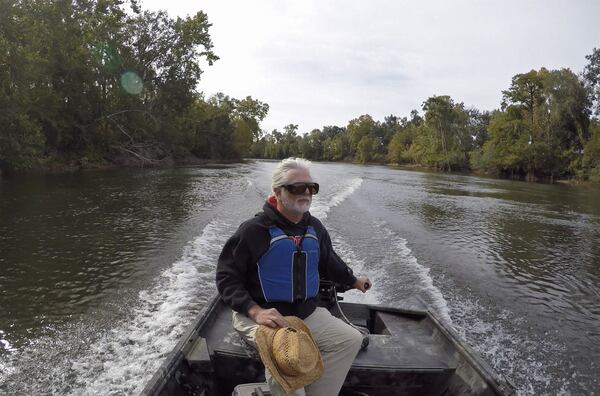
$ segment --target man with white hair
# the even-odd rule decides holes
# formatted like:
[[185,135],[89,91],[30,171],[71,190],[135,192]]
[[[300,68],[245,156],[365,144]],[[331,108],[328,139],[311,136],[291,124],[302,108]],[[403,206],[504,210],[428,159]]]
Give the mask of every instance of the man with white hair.
[[[315,382],[295,392],[294,395],[338,395],[363,339],[360,332],[332,315],[326,308],[317,307],[320,277],[350,286],[365,292],[370,284],[367,277],[355,277],[352,271],[333,250],[329,234],[321,222],[309,213],[313,195],[319,193],[319,185],[312,180],[309,167],[311,162],[298,158],[289,158],[280,162],[273,173],[272,182],[272,193],[263,207],[263,211],[241,225],[234,235],[226,242],[218,261],[216,276],[217,288],[224,302],[233,309],[233,326],[248,343],[255,346],[255,335],[259,324],[275,328],[288,326],[285,316],[296,316],[303,320],[313,335],[321,353],[324,367],[323,375]],[[267,370],[265,374],[273,395],[285,395],[284,391]]]

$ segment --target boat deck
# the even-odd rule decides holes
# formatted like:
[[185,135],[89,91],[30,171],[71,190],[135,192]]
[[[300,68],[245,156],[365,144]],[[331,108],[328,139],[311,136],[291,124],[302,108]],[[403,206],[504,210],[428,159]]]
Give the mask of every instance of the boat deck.
[[[456,351],[447,340],[429,320],[425,313],[409,312],[405,315],[383,310],[374,310],[365,305],[347,304],[341,303],[342,309],[353,324],[369,328],[371,334],[369,347],[359,352],[346,381],[353,389],[367,392],[371,395],[386,394],[392,385],[398,394],[442,394],[457,367]],[[193,370],[212,369],[216,377],[232,388],[239,383],[264,381],[264,367],[256,355],[247,348],[231,324],[231,310],[223,305],[213,317],[214,322],[205,327],[207,333],[201,334],[202,339],[187,356],[188,363]],[[227,394],[231,389],[224,389],[222,393]]]

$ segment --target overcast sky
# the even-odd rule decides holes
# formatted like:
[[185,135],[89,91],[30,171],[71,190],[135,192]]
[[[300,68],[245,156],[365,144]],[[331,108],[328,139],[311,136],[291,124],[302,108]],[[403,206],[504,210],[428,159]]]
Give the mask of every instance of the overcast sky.
[[328,125],[345,126],[350,119],[368,113],[380,121],[387,115],[408,116],[412,108],[421,111],[421,103],[432,95],[449,95],[456,101],[483,110],[499,108],[502,90],[508,88],[513,75],[542,67],[553,69],[566,67],[579,74],[587,62],[584,57],[600,46],[600,1],[410,1],[389,1],[269,0],[237,1],[143,0],[143,9],[166,9],[173,18],[204,11],[213,25],[210,30],[215,52],[221,59],[205,69],[199,88],[208,95],[221,92],[239,99],[249,95],[270,105],[269,114],[261,126],[268,131],[291,123],[298,124],[301,133]]

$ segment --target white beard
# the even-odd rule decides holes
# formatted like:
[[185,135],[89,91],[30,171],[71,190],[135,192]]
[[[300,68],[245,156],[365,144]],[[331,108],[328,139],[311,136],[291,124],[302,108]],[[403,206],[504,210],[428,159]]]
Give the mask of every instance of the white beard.
[[293,213],[302,214],[309,211],[312,201],[312,197],[306,197],[307,201],[300,202],[297,200],[291,199],[289,200],[282,196],[281,201],[284,207],[289,211]]

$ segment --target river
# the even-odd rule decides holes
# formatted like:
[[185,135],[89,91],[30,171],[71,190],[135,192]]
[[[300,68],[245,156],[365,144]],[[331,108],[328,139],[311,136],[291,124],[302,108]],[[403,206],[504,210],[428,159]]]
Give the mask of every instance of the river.
[[[214,267],[222,245],[242,221],[259,211],[268,193],[273,162],[259,161],[236,165],[195,168],[79,172],[65,175],[28,176],[0,181],[0,394],[137,394],[215,290]],[[539,184],[451,174],[428,173],[377,166],[314,163],[313,176],[322,185],[310,212],[323,220],[341,257],[358,273],[370,276],[374,286],[366,295],[349,291],[348,300],[398,305],[407,297],[419,295],[499,372],[516,384],[520,395],[600,393],[600,189]]]

